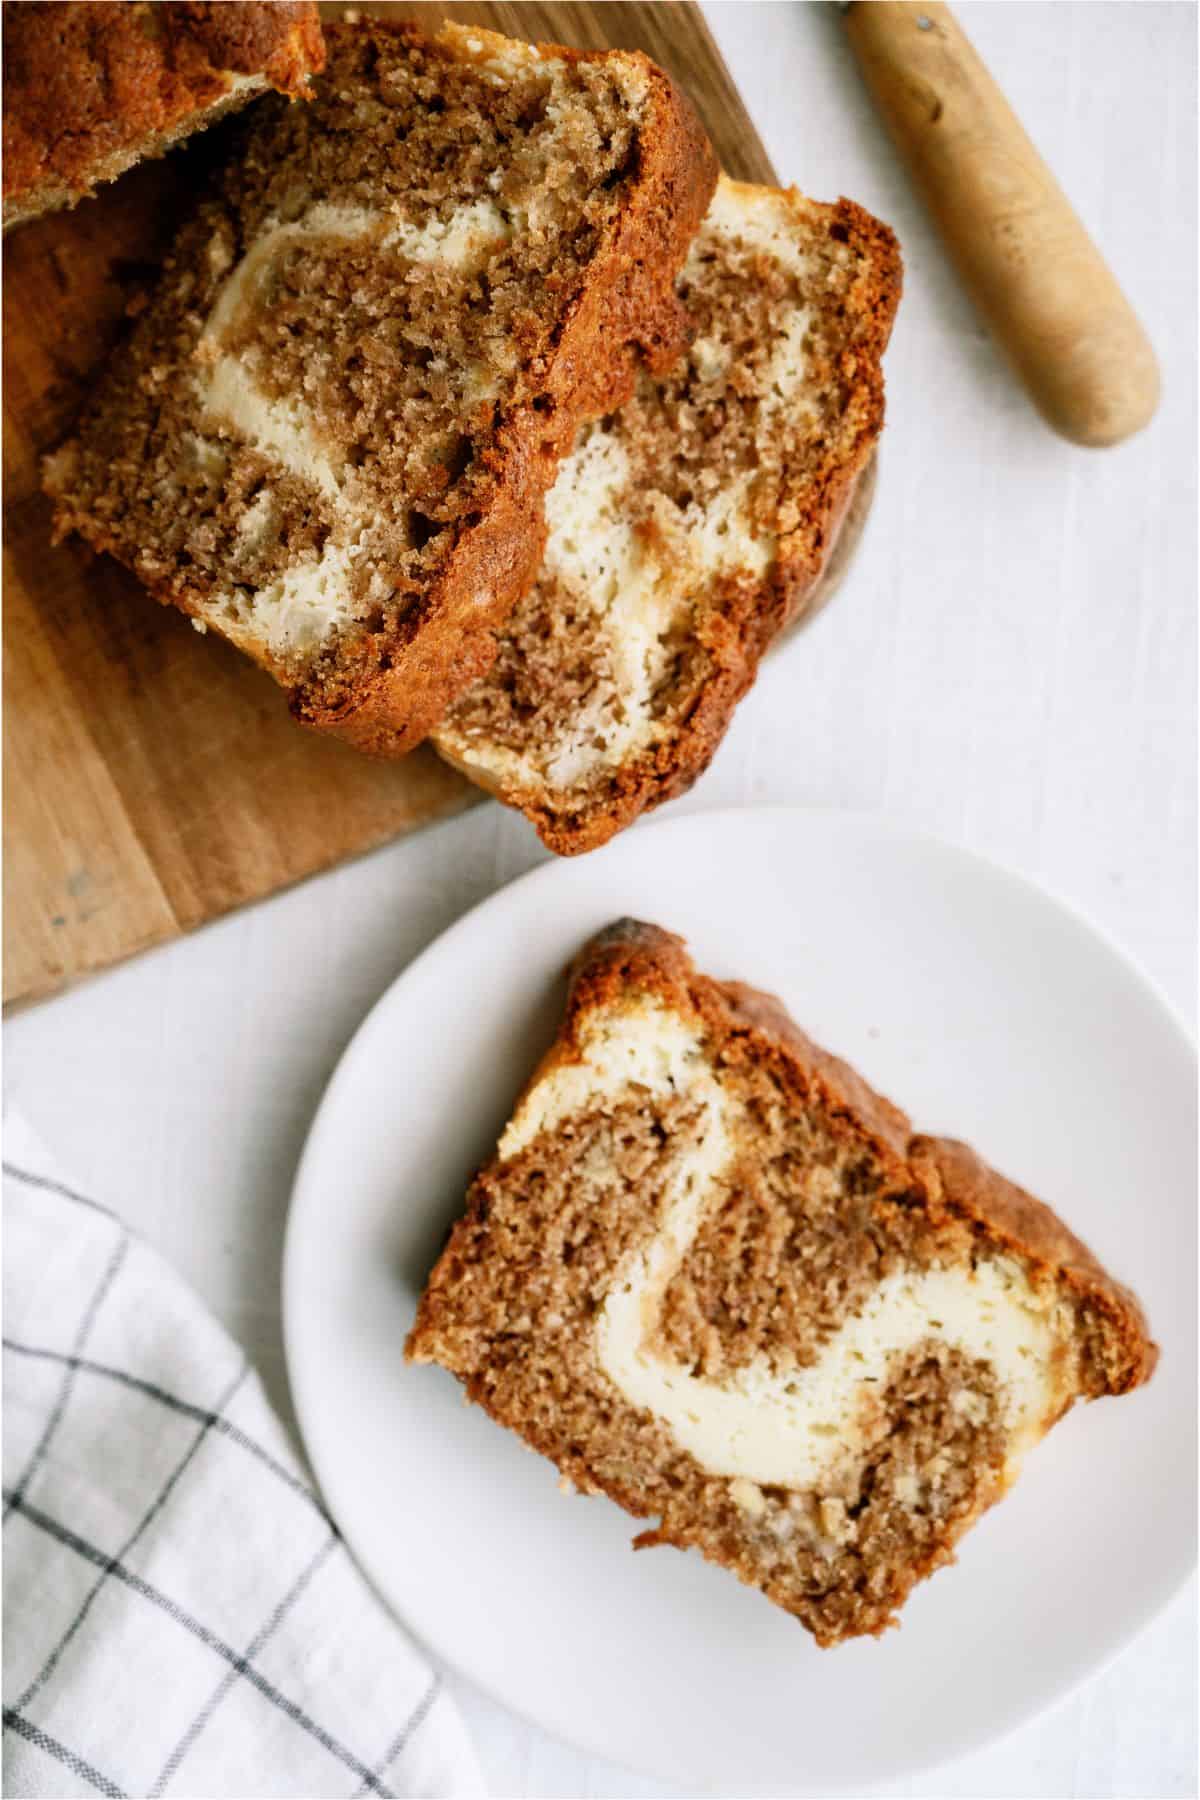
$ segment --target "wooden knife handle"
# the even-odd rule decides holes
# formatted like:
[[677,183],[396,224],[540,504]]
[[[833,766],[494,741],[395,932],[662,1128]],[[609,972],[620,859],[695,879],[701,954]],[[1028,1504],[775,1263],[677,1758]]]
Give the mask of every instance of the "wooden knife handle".
[[847,9],[846,28],[874,100],[929,207],[970,294],[1019,370],[1038,408],[1055,429],[1080,445],[1115,445],[1145,425],[1156,410],[1160,387],[1157,361],[1148,339],[1107,265],[946,4],[890,0],[858,0]]

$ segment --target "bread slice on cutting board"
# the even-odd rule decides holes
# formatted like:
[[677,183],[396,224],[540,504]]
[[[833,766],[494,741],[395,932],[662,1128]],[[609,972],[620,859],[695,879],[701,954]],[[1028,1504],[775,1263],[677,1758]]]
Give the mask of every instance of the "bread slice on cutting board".
[[642,375],[634,397],[618,412],[584,427],[548,498],[548,544],[539,579],[508,620],[493,667],[452,705],[432,735],[438,751],[477,783],[526,813],[550,848],[567,855],[597,847],[644,811],[684,791],[708,765],[771,640],[803,613],[828,558],[855,486],[874,449],[883,420],[882,360],[902,286],[899,250],[889,229],[849,201],[823,206],[798,194],[722,179],[676,286],[694,331],[689,353],[664,376]]
[[688,103],[649,59],[629,52],[578,53],[448,24],[432,39],[415,27],[364,20],[327,29],[327,67],[306,107],[261,101],[212,193],[179,235],[156,293],[94,393],[74,437],[46,466],[58,534],[75,532],[131,567],[153,594],[239,646],[287,686],[296,716],[368,750],[398,755],[422,740],[457,693],[486,671],[504,621],[542,557],[544,495],[582,420],[616,405],[631,391],[638,355],[658,364],[677,355],[684,327],[672,285],[717,179],[712,151]]

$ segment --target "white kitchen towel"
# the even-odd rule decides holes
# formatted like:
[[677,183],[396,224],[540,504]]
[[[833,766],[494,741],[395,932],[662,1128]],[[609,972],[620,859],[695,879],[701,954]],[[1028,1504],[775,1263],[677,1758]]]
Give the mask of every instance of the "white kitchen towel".
[[21,1120],[5,1119],[4,1166],[3,1700],[4,1793],[15,1796],[258,1796],[477,1795],[484,1792],[475,1757],[441,1680],[380,1604],[356,1569],[240,1350],[171,1268],[103,1206],[65,1185]]

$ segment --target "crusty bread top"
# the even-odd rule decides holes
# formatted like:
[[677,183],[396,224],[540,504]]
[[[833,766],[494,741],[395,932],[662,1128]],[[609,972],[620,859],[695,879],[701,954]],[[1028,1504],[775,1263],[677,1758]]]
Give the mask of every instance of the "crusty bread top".
[[324,65],[323,41],[315,3],[280,0],[276,3],[147,3],[143,0],[6,0],[3,10],[3,195],[6,226],[91,192],[96,184],[204,122],[205,115],[249,87],[270,87],[289,95],[304,93],[308,76]]
[[551,1068],[574,1058],[589,1012],[613,1006],[635,991],[655,996],[672,1010],[703,1019],[714,1063],[729,1058],[770,1059],[780,1079],[803,1101],[817,1095],[824,1106],[854,1124],[889,1174],[894,1192],[912,1192],[935,1218],[944,1214],[965,1221],[983,1240],[1020,1256],[1034,1272],[1058,1280],[1074,1299],[1091,1307],[1108,1324],[1108,1343],[1097,1353],[1093,1392],[1124,1393],[1149,1379],[1159,1358],[1138,1298],[1108,1273],[1091,1251],[1048,1206],[989,1167],[971,1148],[954,1140],[913,1134],[908,1116],[872,1089],[851,1066],[814,1044],[794,1023],[778,998],[737,982],[718,982],[697,972],[681,938],[654,925],[625,918],[587,943],[573,964],[567,1014],[559,1037],[529,1084],[531,1088]]
[[638,353],[660,363],[676,354],[683,325],[671,285],[716,179],[712,153],[690,109],[655,65],[630,52],[581,54],[449,25],[431,40],[414,27],[365,20],[328,29],[328,68],[307,108],[258,104],[216,189],[178,239],[157,292],[84,415],[77,438],[46,465],[59,533],[73,530],[130,564],[153,592],[238,644],[291,689],[296,714],[365,748],[399,754],[421,739],[455,693],[487,668],[502,620],[531,577],[542,549],[542,496],[582,417],[620,402],[632,383]]
[[585,428],[548,498],[549,538],[540,580],[510,618],[492,671],[454,705],[433,736],[440,753],[475,780],[528,814],[551,849],[567,854],[594,848],[646,809],[682,791],[707,766],[773,635],[802,613],[829,555],[853,489],[873,449],[884,417],[881,360],[900,292],[900,254],[888,229],[849,202],[821,206],[799,195],[722,180],[677,284],[695,331],[689,355],[658,381],[644,376],[633,399],[617,416]]

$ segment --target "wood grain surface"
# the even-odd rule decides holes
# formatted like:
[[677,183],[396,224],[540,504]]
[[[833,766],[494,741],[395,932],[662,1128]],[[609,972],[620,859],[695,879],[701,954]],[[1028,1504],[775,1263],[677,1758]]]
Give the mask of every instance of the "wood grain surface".
[[[153,605],[125,569],[74,544],[50,547],[48,506],[39,489],[39,460],[66,434],[82,397],[121,325],[129,294],[147,279],[207,165],[215,138],[202,136],[161,162],[143,165],[74,210],[18,229],[4,245],[4,397],[4,1000],[29,1000],[407,831],[462,810],[481,796],[426,748],[398,763],[374,762],[296,727],[275,684],[213,636],[202,639],[179,613]],[[417,18],[430,29],[446,15],[524,37],[585,47],[639,47],[651,54],[689,90],[728,171],[745,179],[772,179],[771,168],[700,14],[692,4],[596,2],[377,6],[369,10]]]

